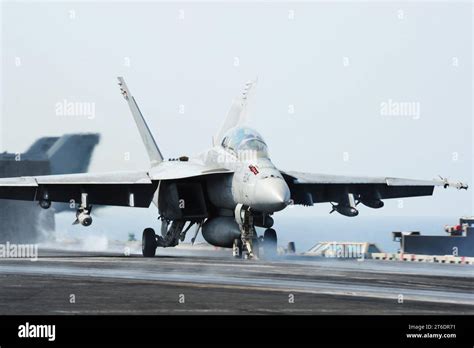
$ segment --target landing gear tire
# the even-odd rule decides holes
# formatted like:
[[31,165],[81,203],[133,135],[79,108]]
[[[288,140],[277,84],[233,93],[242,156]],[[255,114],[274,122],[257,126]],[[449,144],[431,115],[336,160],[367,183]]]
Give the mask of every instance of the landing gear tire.
[[142,240],[142,255],[145,257],[154,257],[156,252],[157,244],[155,231],[151,228],[147,228],[143,231]]
[[277,254],[277,235],[275,230],[271,228],[265,230],[264,234],[263,243],[263,249],[265,257],[275,257]]

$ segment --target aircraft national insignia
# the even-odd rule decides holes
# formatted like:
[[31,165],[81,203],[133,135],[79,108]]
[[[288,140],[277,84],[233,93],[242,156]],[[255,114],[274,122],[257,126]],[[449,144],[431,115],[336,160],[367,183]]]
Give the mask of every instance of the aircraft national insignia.
[[257,168],[253,165],[249,165],[249,168],[251,172],[255,175],[257,175],[259,172]]

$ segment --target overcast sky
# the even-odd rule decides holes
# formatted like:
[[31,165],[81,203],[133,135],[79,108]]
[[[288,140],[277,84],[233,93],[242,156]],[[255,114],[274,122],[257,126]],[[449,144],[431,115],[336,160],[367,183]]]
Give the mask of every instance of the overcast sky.
[[[123,75],[137,100],[165,157],[191,155],[206,149],[225,116],[233,97],[239,94],[245,82],[258,76],[256,97],[249,125],[256,127],[266,140],[273,162],[281,169],[352,175],[393,176],[427,179],[442,175],[474,183],[472,172],[472,5],[468,3],[428,2],[368,2],[240,3],[200,2],[190,3],[146,2],[91,2],[79,4],[71,2],[7,2],[2,5],[2,106],[0,150],[23,152],[37,137],[79,132],[99,132],[103,137],[91,164],[91,171],[147,169],[148,159],[127,107],[116,84],[116,76]],[[388,202],[384,212],[364,209],[364,215],[460,215],[472,213],[472,193],[438,190],[433,197],[406,200],[402,210],[396,201]],[[70,115],[60,108],[70,101],[89,108]],[[294,208],[282,214],[308,214],[309,210]],[[313,208],[312,214],[327,214],[329,206]]]

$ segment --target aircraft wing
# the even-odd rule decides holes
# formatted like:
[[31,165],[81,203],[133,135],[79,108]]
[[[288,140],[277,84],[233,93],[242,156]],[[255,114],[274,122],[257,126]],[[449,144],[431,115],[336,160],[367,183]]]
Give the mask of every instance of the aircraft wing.
[[27,177],[7,178],[0,179],[0,199],[7,199],[33,201],[48,200],[52,202],[64,202],[69,203],[74,202],[80,205],[82,193],[88,193],[87,200],[88,204],[122,206],[147,207],[150,205],[157,187],[158,183],[152,181],[146,172],[118,172],[114,173],[88,174],[90,173]]
[[94,205],[148,207],[152,201],[160,180],[169,180],[182,179],[215,174],[228,174],[233,172],[223,168],[213,168],[190,162],[169,161],[163,162],[148,172],[122,172],[91,174],[90,173],[40,176],[8,178],[0,178],[0,199],[7,199],[33,201],[48,200],[52,202],[75,202],[80,205],[82,193],[87,193],[87,204]]
[[459,189],[467,189],[467,186],[462,183],[454,183],[450,182],[446,179],[434,180],[417,180],[400,178],[384,177],[360,177],[320,174],[295,172],[287,172],[281,171],[290,189],[294,204],[311,205],[322,202],[341,202],[347,194],[353,194],[356,200],[377,200],[393,198],[424,196],[432,195],[435,186],[451,187],[455,187]]

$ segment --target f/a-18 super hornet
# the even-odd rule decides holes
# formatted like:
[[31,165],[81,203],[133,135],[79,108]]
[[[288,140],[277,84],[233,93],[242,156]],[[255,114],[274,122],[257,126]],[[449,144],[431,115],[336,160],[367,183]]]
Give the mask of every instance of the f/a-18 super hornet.
[[[77,206],[76,222],[88,227],[92,222],[91,212],[94,205],[149,207],[152,202],[156,205],[161,223],[161,233],[157,235],[152,228],[145,228],[142,235],[142,255],[149,258],[155,255],[157,247],[173,247],[183,240],[192,226],[196,226],[193,243],[200,229],[205,240],[215,246],[232,248],[235,257],[257,258],[258,243],[262,243],[264,255],[276,253],[277,236],[273,226],[273,214],[284,209],[291,204],[310,206],[324,202],[332,204],[332,211],[351,217],[358,216],[358,203],[375,210],[384,206],[384,199],[433,195],[434,186],[453,187],[467,190],[467,185],[460,183],[451,183],[447,179],[429,180],[416,180],[386,177],[357,177],[306,173],[280,170],[271,162],[265,141],[258,132],[243,125],[254,83],[249,82],[240,96],[234,100],[223,125],[214,137],[212,148],[193,158],[185,156],[174,159],[165,160],[157,144],[123,78],[118,77],[123,98],[127,101],[150,160],[150,168],[146,171],[74,174],[8,178],[0,179],[0,198],[7,199],[37,201],[42,208],[49,208],[52,202],[68,202]],[[264,235],[258,238],[255,227],[265,227]]]

